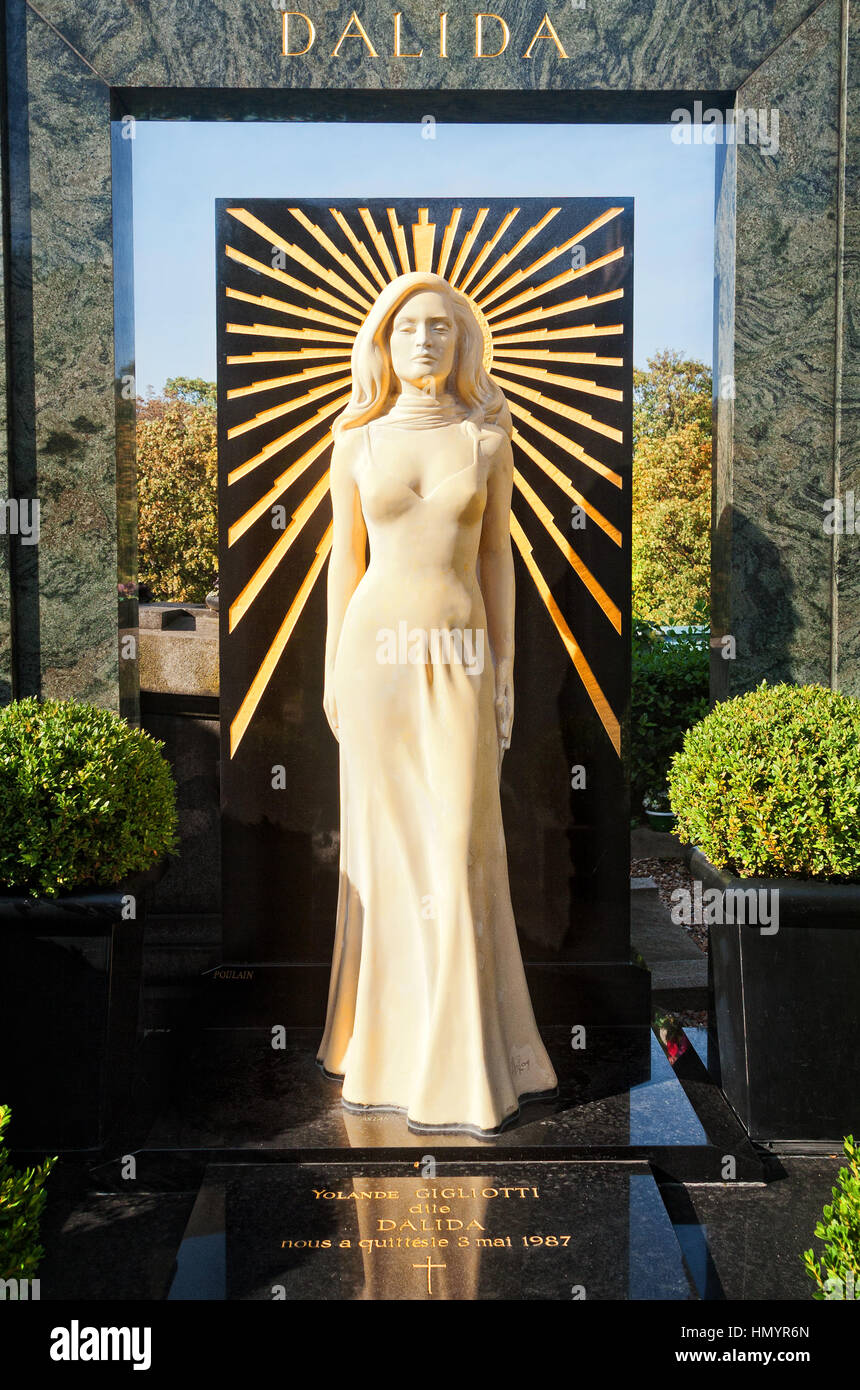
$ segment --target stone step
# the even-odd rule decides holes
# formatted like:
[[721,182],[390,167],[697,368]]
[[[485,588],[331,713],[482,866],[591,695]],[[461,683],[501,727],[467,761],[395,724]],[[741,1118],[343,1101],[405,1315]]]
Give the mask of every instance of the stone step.
[[652,1001],[657,1008],[672,1009],[705,1009],[708,1002],[708,959],[683,926],[672,921],[671,912],[659,895],[659,890],[654,878],[631,878],[631,945],[644,959],[651,973]]

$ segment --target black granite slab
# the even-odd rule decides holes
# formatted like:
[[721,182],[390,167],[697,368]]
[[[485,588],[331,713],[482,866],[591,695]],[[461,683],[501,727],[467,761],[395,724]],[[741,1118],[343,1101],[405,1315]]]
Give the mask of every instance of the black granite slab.
[[[805,1272],[801,1259],[802,1251],[812,1248],[820,1259],[824,1244],[813,1236],[824,1205],[832,1200],[832,1188],[845,1157],[834,1156],[780,1156],[779,1176],[762,1190],[730,1184],[691,1188],[689,1195],[690,1207],[684,1227],[674,1211],[671,1215],[683,1249],[690,1254],[690,1267],[703,1298],[713,1296],[701,1282],[702,1266],[693,1250],[705,1246],[726,1300],[811,1301],[814,1285]],[[777,1321],[791,1323],[791,1314]]]
[[[368,1218],[342,1214],[360,1199],[313,1197],[312,1180],[320,1192],[347,1192],[363,1186],[398,1191],[405,1182],[438,1189],[437,1205],[465,1207],[465,1197],[446,1202],[440,1189],[538,1187],[539,1197],[482,1197],[490,1213],[482,1239],[547,1233],[561,1192],[572,1239],[566,1245],[524,1245],[545,1296],[563,1296],[549,1287],[566,1250],[578,1261],[586,1299],[677,1297],[678,1250],[668,1236],[667,1217],[700,1300],[810,1300],[812,1290],[799,1257],[803,1249],[820,1246],[811,1233],[840,1167],[840,1156],[768,1159],[768,1183],[714,1182],[689,1186],[663,1180],[643,1162],[512,1162],[489,1153],[454,1162],[447,1153],[436,1165],[436,1178],[424,1177],[428,1162],[424,1155],[370,1163],[358,1160],[291,1165],[279,1157],[264,1166],[258,1153],[249,1164],[212,1163],[177,1154],[171,1158],[172,1187],[157,1189],[145,1164],[121,1179],[111,1166],[63,1159],[51,1177],[41,1235],[47,1254],[40,1268],[42,1300],[164,1299],[203,1300],[274,1298],[276,1282],[288,1297],[312,1297],[315,1275],[309,1263],[330,1256],[333,1247],[280,1246],[280,1240],[332,1240],[331,1227]],[[481,1265],[480,1278],[471,1282],[475,1298],[494,1298],[510,1273],[501,1259],[526,1260],[512,1244],[475,1246]],[[352,1272],[331,1266],[332,1297],[385,1297],[385,1281],[359,1288]],[[525,1231],[511,1205],[517,1203],[528,1217],[539,1210],[543,1227]],[[305,1216],[309,1191],[317,1213],[303,1235],[296,1223]],[[462,1220],[453,1210],[424,1213],[425,1218]],[[460,1296],[448,1284],[443,1296]],[[572,1280],[567,1297],[577,1301]],[[401,1272],[412,1279],[411,1263]]]
[[402,1113],[353,1114],[341,1106],[339,1084],[324,1077],[315,1063],[318,1030],[289,1030],[283,1048],[274,1049],[268,1029],[207,1029],[181,1037],[166,1033],[149,1036],[149,1068],[131,1096],[125,1131],[98,1171],[101,1186],[121,1190],[123,1154],[136,1154],[138,1189],[173,1191],[192,1182],[210,1161],[258,1164],[283,1162],[406,1159],[428,1154],[473,1162],[483,1153],[489,1161],[542,1159],[637,1160],[652,1162],[662,1181],[722,1181],[727,1155],[733,1158],[736,1181],[763,1182],[762,1162],[691,1048],[686,1066],[693,1078],[682,1083],[656,1037],[647,1029],[589,1029],[584,1050],[574,1052],[565,1029],[542,1030],[560,1081],[558,1097],[525,1105],[516,1121],[499,1134],[481,1138],[461,1133],[426,1135],[410,1131]]
[[[326,1078],[315,1064],[318,1029],[288,1029],[283,1048],[275,1048],[270,1028],[212,1029],[191,1038],[172,1068],[173,1089],[147,1139],[146,1147],[204,1148],[208,1149],[268,1147],[295,1151],[406,1147],[427,1150],[429,1137],[409,1130],[404,1116],[396,1112],[353,1113],[342,1108],[340,1082]],[[493,1148],[583,1140],[626,1145],[671,1137],[680,1142],[701,1143],[706,1138],[682,1092],[671,1084],[671,1071],[659,1046],[652,1046],[650,1029],[588,1030],[585,1050],[573,1052],[565,1029],[545,1029],[545,1036],[560,1079],[559,1097],[524,1106],[518,1121],[500,1134],[481,1138],[460,1133],[433,1135],[435,1147]]]
[[762,1155],[749,1139],[708,1069],[708,1032],[705,1027],[683,1029],[689,1046],[671,1061],[673,1074],[707,1133],[710,1144],[721,1157],[720,1177],[725,1181],[761,1182],[766,1172]]
[[275,1167],[211,1165],[178,1250],[176,1274],[168,1297],[173,1300],[566,1300],[693,1300],[696,1294],[657,1187],[647,1168],[566,1163],[488,1164],[461,1169],[446,1165],[428,1178],[406,1163],[394,1167],[306,1164]]
[[87,1194],[65,1216],[59,1228],[44,1222],[40,1238],[47,1254],[39,1267],[40,1296],[43,1301],[68,1302],[83,1299],[101,1302],[111,1300],[165,1300],[175,1273],[176,1250],[195,1198],[188,1194],[158,1194],[134,1195],[127,1192],[120,1194]]

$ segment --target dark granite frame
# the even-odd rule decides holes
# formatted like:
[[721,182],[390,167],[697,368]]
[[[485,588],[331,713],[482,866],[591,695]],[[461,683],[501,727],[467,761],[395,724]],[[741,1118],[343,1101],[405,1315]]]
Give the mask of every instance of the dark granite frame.
[[[321,45],[305,59],[281,56],[277,12],[249,0],[195,7],[182,0],[129,7],[120,0],[6,0],[2,7],[3,209],[3,361],[0,365],[0,434],[5,495],[40,497],[43,540],[34,548],[0,537],[0,699],[26,693],[85,698],[139,717],[137,661],[120,657],[117,630],[136,626],[135,604],[117,603],[117,583],[133,583],[136,548],[132,410],[121,389],[132,363],[130,144],[115,123],[123,116],[185,119],[389,119],[420,107],[444,121],[464,107],[515,120],[659,120],[696,97],[716,106],[779,106],[780,154],[770,159],[753,146],[723,147],[717,173],[713,633],[733,635],[738,655],[728,662],[715,647],[712,692],[716,698],[749,688],[762,678],[831,684],[860,694],[860,576],[855,537],[823,534],[823,502],[860,488],[858,202],[858,25],[845,0],[654,0],[601,0],[581,11],[552,7],[568,56],[542,50],[527,63],[516,40],[498,61],[474,60],[462,38],[474,10],[458,1],[447,7],[460,36],[447,63],[431,47],[436,7],[416,0],[404,21],[431,39],[418,69],[403,58],[349,56],[336,64]],[[546,5],[496,0],[518,33],[536,29]],[[320,0],[312,8],[321,34],[343,19],[339,0]],[[356,8],[374,32],[387,33],[391,13],[369,0]]]

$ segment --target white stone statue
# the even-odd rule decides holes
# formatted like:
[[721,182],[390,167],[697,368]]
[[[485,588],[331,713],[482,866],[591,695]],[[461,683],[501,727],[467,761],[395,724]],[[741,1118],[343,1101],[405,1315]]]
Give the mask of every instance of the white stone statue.
[[382,291],[354,340],[351,400],[335,422],[331,477],[334,527],[329,569],[324,708],[340,751],[340,889],[326,1025],[317,1060],[327,1075],[343,1080],[342,1100],[347,1109],[402,1109],[411,1130],[493,1132],[517,1113],[524,1098],[554,1092],[558,1082],[535,1023],[515,930],[499,794],[501,758],[510,741],[513,716],[514,572],[509,528],[512,481],[511,418],[504,396],[483,368],[483,336],[467,299],[436,274],[417,272],[399,276]]

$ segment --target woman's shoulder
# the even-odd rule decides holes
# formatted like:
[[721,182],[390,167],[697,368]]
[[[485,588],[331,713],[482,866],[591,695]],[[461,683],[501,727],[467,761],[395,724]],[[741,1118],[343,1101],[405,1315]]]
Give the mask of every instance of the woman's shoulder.
[[334,437],[332,456],[332,469],[337,472],[352,472],[366,445],[368,434],[368,424],[364,423],[338,431]]
[[336,431],[333,436],[335,449],[345,457],[357,453],[368,436],[369,422],[364,422],[360,424],[351,425]]
[[490,421],[485,421],[477,426],[479,447],[483,455],[489,460],[499,457],[504,457],[510,449],[510,437],[507,431],[500,425]]
[[334,421],[333,434],[336,442],[344,441],[348,441],[354,438],[363,437],[366,433],[369,421],[365,420],[360,422],[345,422],[340,425],[337,419]]

